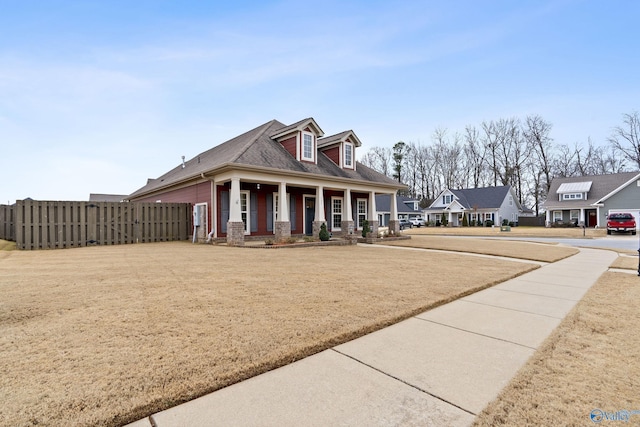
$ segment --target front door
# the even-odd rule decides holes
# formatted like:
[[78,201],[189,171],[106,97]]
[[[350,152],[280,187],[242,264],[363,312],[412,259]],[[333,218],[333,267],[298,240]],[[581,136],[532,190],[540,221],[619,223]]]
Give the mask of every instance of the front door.
[[313,234],[313,222],[315,218],[315,197],[305,197],[305,235],[310,236]]
[[588,210],[587,213],[588,216],[587,221],[587,227],[595,227],[597,224],[597,214],[595,210]]

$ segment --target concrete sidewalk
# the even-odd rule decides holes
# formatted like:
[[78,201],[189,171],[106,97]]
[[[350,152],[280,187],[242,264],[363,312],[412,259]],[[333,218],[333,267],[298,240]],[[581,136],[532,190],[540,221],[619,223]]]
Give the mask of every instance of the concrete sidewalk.
[[379,331],[154,415],[130,425],[135,427],[204,426],[292,426],[306,425],[417,426],[468,426],[476,416],[500,391],[608,267],[618,255],[613,252],[594,249],[581,249],[576,255],[419,315]]

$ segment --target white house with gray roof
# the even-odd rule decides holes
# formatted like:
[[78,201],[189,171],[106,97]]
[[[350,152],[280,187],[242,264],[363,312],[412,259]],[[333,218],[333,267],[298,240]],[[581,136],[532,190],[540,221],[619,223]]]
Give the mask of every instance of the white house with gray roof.
[[606,227],[606,218],[610,213],[626,212],[634,214],[637,224],[640,225],[640,172],[627,172],[623,173],[576,177],[553,178],[547,198],[542,206],[546,211],[546,223],[548,227],[554,223],[571,223],[588,227]]
[[428,208],[424,210],[425,221],[439,225],[443,223],[445,218],[449,226],[461,226],[465,215],[468,224],[479,223],[485,223],[489,221],[496,225],[500,225],[505,219],[511,223],[517,224],[519,215],[523,210],[511,185],[494,187],[459,189],[446,189],[439,194]]

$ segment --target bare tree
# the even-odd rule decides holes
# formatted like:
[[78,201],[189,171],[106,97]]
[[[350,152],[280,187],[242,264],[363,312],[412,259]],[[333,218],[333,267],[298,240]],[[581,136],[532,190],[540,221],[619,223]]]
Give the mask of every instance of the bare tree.
[[465,141],[464,150],[464,155],[466,159],[467,169],[470,180],[469,185],[475,188],[483,187],[486,183],[486,170],[485,166],[486,156],[486,147],[482,145],[480,138],[480,134],[478,130],[475,126],[468,125],[465,129],[465,133],[464,137]]
[[623,114],[623,126],[617,126],[613,129],[612,134],[608,139],[616,151],[618,151],[637,168],[640,169],[640,117],[639,112],[635,111],[631,113]]
[[550,122],[546,122],[540,115],[526,116],[525,124],[523,128],[523,134],[535,160],[532,164],[534,169],[540,170],[544,178],[543,187],[545,196],[550,188],[552,178],[553,160],[552,144],[553,140],[550,136],[552,126]]
[[391,177],[391,169],[392,153],[390,148],[384,147],[378,147],[376,146],[367,151],[361,160],[361,163],[387,176]]

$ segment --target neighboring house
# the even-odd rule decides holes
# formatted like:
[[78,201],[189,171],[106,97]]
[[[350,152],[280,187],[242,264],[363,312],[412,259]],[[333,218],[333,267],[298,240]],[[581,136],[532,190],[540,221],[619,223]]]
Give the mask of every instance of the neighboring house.
[[128,196],[126,195],[104,194],[94,193],[90,193],[89,201],[92,202],[121,202],[128,198]]
[[[397,219],[406,219],[410,220],[418,217],[422,217],[422,211],[419,207],[419,201],[405,196],[396,196],[396,203]],[[376,196],[376,205],[378,216],[378,225],[381,227],[387,227],[391,218],[391,210],[390,205],[391,195],[386,194]]]
[[441,192],[428,208],[424,210],[425,221],[440,225],[445,217],[449,226],[460,226],[463,222],[463,217],[467,215],[467,223],[491,221],[496,225],[500,225],[504,219],[517,225],[519,214],[523,211],[514,190],[511,186],[492,187],[463,189],[447,189]]
[[554,178],[551,184],[547,199],[542,205],[546,212],[546,225],[550,226],[553,222],[572,223],[589,227],[606,227],[606,218],[610,213],[619,212],[626,212],[633,213],[636,218],[636,223],[640,224],[640,172],[629,172],[613,174],[563,178]]
[[[312,235],[317,237],[322,223],[335,235],[355,234],[367,218],[373,231],[377,232],[378,215],[375,201],[378,194],[396,195],[397,191],[407,187],[355,161],[356,151],[362,144],[353,131],[346,131],[327,137],[313,118],[308,118],[288,126],[275,120],[266,123],[198,155],[155,179],[148,180],[147,184],[129,196],[130,201],[186,202],[194,204],[194,222],[199,239],[208,236],[226,239],[230,245],[243,245],[245,237],[270,237],[280,241],[292,235]],[[393,227],[397,228],[397,212],[391,212]]]

